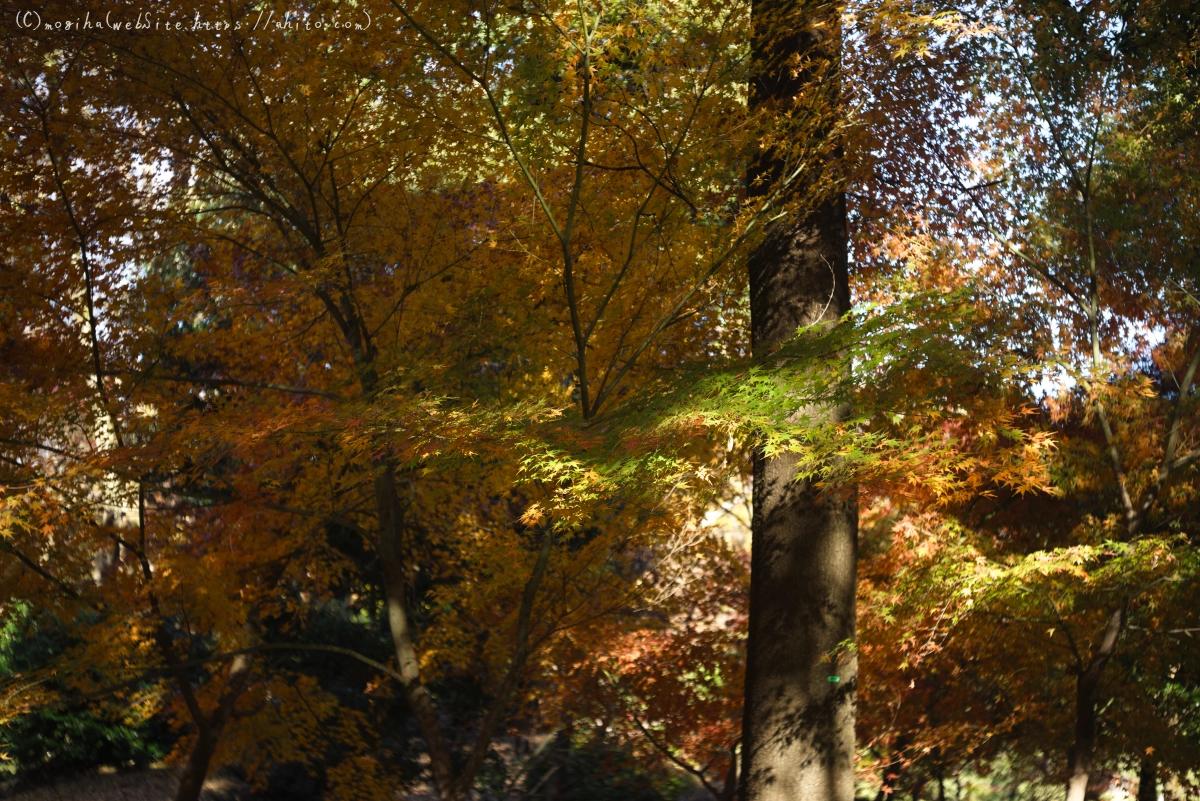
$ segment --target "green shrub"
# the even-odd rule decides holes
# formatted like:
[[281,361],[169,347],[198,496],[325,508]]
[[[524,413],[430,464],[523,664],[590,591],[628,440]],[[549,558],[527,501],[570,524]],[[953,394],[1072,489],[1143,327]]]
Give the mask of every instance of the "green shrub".
[[[13,778],[34,780],[88,772],[101,766],[124,767],[144,767],[166,755],[174,742],[173,734],[165,721],[156,719],[130,724],[122,711],[82,705],[39,710],[21,716],[0,727],[0,752],[8,757],[0,763],[0,771]],[[62,651],[67,644],[60,632],[33,612],[27,603],[6,608],[0,627],[0,680],[37,669]]]
[[[688,778],[653,761],[637,757],[626,744],[595,734],[573,737],[565,763],[565,775],[559,782],[562,801],[674,801],[693,785]],[[553,797],[549,789],[550,781],[542,781],[550,764],[548,759],[532,774],[529,786],[539,788],[530,797],[534,799]]]

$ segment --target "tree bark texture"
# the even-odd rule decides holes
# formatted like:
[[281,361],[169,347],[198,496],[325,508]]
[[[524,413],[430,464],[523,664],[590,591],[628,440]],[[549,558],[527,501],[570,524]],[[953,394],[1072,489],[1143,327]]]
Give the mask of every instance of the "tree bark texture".
[[[787,455],[768,458],[759,453],[754,458],[751,587],[744,731],[743,801],[854,801],[856,660],[840,646],[855,639],[857,512],[855,501],[819,493],[806,481],[796,482],[796,459]],[[755,356],[766,354],[794,335],[799,327],[837,320],[850,308],[845,194],[831,193],[803,214],[778,220],[749,259],[752,343]],[[840,27],[837,7],[792,0],[756,0],[753,8],[751,111],[784,112],[801,93],[829,90],[840,49]],[[793,167],[786,154],[768,152],[749,170],[749,194],[761,196]],[[830,159],[785,194],[812,187],[823,169],[837,169]],[[840,415],[841,409],[807,409],[811,417]]]

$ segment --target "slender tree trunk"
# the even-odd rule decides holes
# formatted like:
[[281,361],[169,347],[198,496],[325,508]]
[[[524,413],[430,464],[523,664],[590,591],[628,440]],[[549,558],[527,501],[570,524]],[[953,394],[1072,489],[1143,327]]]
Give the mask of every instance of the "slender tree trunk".
[[214,754],[224,727],[233,713],[234,705],[249,683],[251,664],[250,656],[240,655],[232,661],[225,687],[214,710],[199,727],[199,733],[184,768],[176,795],[176,801],[198,801]]
[[528,657],[531,620],[538,591],[548,566],[554,543],[552,529],[543,532],[539,554],[525,587],[519,612],[515,646],[511,661],[490,708],[481,722],[476,741],[460,771],[456,771],[450,746],[445,737],[434,703],[420,677],[419,666],[407,615],[406,588],[408,573],[404,555],[402,513],[396,492],[394,467],[386,462],[377,472],[375,486],[380,526],[378,549],[382,567],[386,613],[406,697],[426,743],[435,786],[442,801],[460,801],[470,796],[473,783],[486,757],[488,748],[503,718],[505,710],[517,687],[521,671]]
[[549,768],[551,772],[545,782],[544,801],[565,801],[568,785],[568,772],[569,752],[571,735],[569,729],[565,729],[558,732],[555,736],[549,761]]
[[1157,776],[1157,763],[1152,757],[1145,757],[1142,762],[1139,773],[1139,783],[1137,801],[1158,801]]
[[458,801],[460,794],[449,746],[444,737],[433,701],[420,680],[419,666],[409,627],[405,590],[407,579],[403,553],[401,515],[396,490],[394,469],[389,463],[380,468],[375,480],[375,491],[379,517],[379,540],[378,547],[382,569],[386,612],[400,674],[404,677],[405,696],[416,719],[429,753],[434,783],[442,801]]
[[1096,693],[1103,670],[1115,650],[1118,638],[1124,623],[1125,605],[1112,613],[1088,665],[1078,676],[1075,731],[1075,740],[1068,757],[1067,801],[1084,801],[1092,765],[1097,733]]
[[[856,660],[840,646],[855,639],[857,512],[855,501],[820,494],[807,482],[796,482],[796,460],[788,455],[767,458],[760,453],[754,459],[752,567],[744,732],[743,801],[854,801],[854,711]],[[832,193],[803,216],[778,221],[749,259],[752,344],[756,357],[771,351],[804,326],[838,320],[849,308],[845,194]],[[821,92],[835,105],[837,62],[840,51],[840,24],[837,8],[808,0],[755,0],[752,43],[755,66],[751,90],[751,111],[784,115],[798,96]],[[749,195],[761,195],[792,167],[783,150],[771,151],[749,170]],[[798,180],[795,191],[815,186],[823,169],[837,169],[832,159]],[[811,416],[842,414],[838,409],[809,410]]]
[[734,801],[737,795],[738,779],[738,746],[736,743],[730,750],[730,763],[728,767],[719,801]]
[[[380,558],[386,615],[405,695],[426,744],[433,781],[441,801],[461,801],[470,795],[474,780],[516,685],[528,654],[530,616],[554,543],[550,530],[545,532],[540,553],[532,574],[526,585],[518,621],[517,640],[509,670],[498,691],[492,707],[482,721],[477,741],[460,773],[456,771],[452,751],[443,731],[434,702],[421,680],[418,659],[408,618],[406,593],[409,582],[409,567],[406,561],[403,516],[404,511],[397,495],[395,465],[385,458],[377,469],[374,486],[379,525],[377,548]],[[318,292],[318,296],[340,325],[353,355],[364,395],[371,396],[378,390],[379,380],[374,364],[374,347],[363,334],[367,329],[357,315],[355,305],[347,295],[342,295],[338,304],[328,292]]]
[[[446,740],[432,699],[420,679],[419,664],[408,619],[406,591],[409,578],[403,539],[403,510],[397,494],[395,468],[386,458],[376,471],[374,490],[379,526],[377,546],[381,566],[385,611],[406,699],[425,741],[434,783],[441,801],[459,801],[465,794],[456,776],[450,746]],[[351,296],[344,293],[335,296],[324,287],[315,293],[338,324],[353,356],[362,392],[369,399],[379,390],[379,376],[374,362],[375,351]]]
[[889,801],[894,796],[896,783],[899,778],[899,758],[897,758],[885,768],[883,780],[879,789],[875,797],[875,801]]

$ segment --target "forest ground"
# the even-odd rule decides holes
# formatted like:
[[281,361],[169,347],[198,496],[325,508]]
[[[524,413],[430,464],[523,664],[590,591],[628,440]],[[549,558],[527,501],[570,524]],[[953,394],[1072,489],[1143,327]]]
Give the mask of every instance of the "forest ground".
[[[21,801],[169,801],[173,799],[178,782],[178,770],[166,768],[150,769],[72,777],[66,780],[7,792],[0,790],[0,798],[9,798]],[[202,801],[243,801],[249,794],[247,785],[230,776],[219,776],[206,781]]]

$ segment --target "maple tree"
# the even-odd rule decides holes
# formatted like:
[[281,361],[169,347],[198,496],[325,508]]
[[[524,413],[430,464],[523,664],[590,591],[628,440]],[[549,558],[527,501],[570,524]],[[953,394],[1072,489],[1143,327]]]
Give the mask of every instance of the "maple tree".
[[[1192,152],[1163,104],[1165,86],[1178,84],[1187,63],[1187,34],[1147,47],[1137,36],[1148,27],[1172,31],[1172,8],[1147,9],[1131,16],[1112,6],[1048,6],[989,22],[978,34],[980,93],[972,113],[981,119],[973,163],[940,154],[941,219],[911,220],[906,240],[923,244],[907,257],[970,267],[970,282],[993,286],[987,303],[1010,309],[1004,346],[1033,371],[1023,384],[975,385],[985,392],[1006,389],[1013,404],[1027,409],[1022,426],[1053,435],[1049,493],[994,492],[936,513],[894,510],[881,518],[880,533],[896,542],[881,554],[871,607],[881,613],[867,630],[880,692],[874,726],[893,730],[893,747],[943,772],[948,764],[992,759],[1003,748],[1054,755],[1046,779],[1066,783],[1068,799],[1082,799],[1098,766],[1139,765],[1144,794],[1152,793],[1160,767],[1185,777],[1191,745],[1185,691],[1167,689],[1192,658],[1185,636],[1194,553],[1189,527],[1193,301],[1189,297],[1191,235],[1185,221],[1192,188],[1176,169]],[[912,627],[896,651],[890,622],[896,616]]]
[[[13,437],[14,447],[62,451],[84,495],[107,483],[125,515],[82,539],[21,523],[38,555],[17,558],[71,600],[100,606],[128,648],[145,654],[147,642],[130,618],[146,618],[197,731],[179,797],[194,797],[218,748],[307,752],[305,725],[273,746],[253,699],[286,697],[262,660],[255,676],[250,655],[270,649],[269,630],[361,568],[322,537],[332,527],[377,553],[397,669],[371,662],[399,681],[430,755],[434,783],[446,799],[469,792],[535,644],[598,614],[587,598],[612,584],[625,597],[609,567],[628,559],[660,522],[637,511],[598,512],[597,473],[556,457],[539,436],[581,435],[562,426],[528,430],[512,422],[548,418],[575,404],[586,421],[653,363],[647,349],[666,364],[709,346],[707,329],[680,324],[729,289],[714,277],[738,239],[719,221],[733,191],[707,154],[740,140],[694,124],[736,125],[737,7],[682,41],[674,38],[683,18],[667,6],[648,16],[536,11],[462,30],[460,17],[427,19],[331,65],[324,58],[331,41],[316,35],[285,49],[196,31],[162,37],[102,33],[13,41],[12,71],[26,70],[14,119],[39,118],[43,137],[19,130],[11,145],[50,151],[73,130],[90,129],[98,149],[46,170],[39,156],[12,159],[13,170],[26,182],[58,181],[58,191],[31,186],[11,197],[26,233],[63,244],[61,267],[42,262],[14,274],[14,299],[30,288],[17,282],[57,278],[61,290],[44,294],[53,309],[83,280],[90,360],[63,359],[42,383],[59,391],[67,374],[110,420],[83,420],[84,435],[108,424],[113,436],[79,452],[62,446],[61,412],[27,415],[50,429],[40,436]],[[495,671],[494,701],[470,743],[449,743],[423,677],[462,671],[475,658]],[[39,196],[56,199],[68,219],[79,198],[111,226],[140,221],[143,251],[100,254],[107,231],[35,216]],[[118,547],[101,587],[125,592],[120,613],[53,551],[61,542],[86,560],[107,538]],[[677,45],[676,84],[659,85],[627,40],[635,26]],[[496,105],[487,69],[522,48],[577,53],[531,73],[497,70],[516,112]],[[181,654],[203,643],[204,659],[230,665],[194,688]],[[114,629],[90,625],[96,644],[84,665],[129,661],[113,645]],[[432,602],[418,663],[408,598],[414,589]],[[607,535],[569,550],[557,545],[597,514]],[[453,38],[484,44],[480,71],[451,53]],[[556,349],[565,345],[575,353],[575,387],[559,383]],[[87,530],[90,511],[65,505],[57,488],[42,494]],[[91,160],[103,161],[119,192],[89,182]],[[631,153],[626,162],[585,164],[589,146],[603,154]],[[562,293],[541,265],[558,251],[562,260]],[[546,131],[556,126],[580,148],[547,146]],[[562,578],[562,596],[538,597],[542,581]],[[473,128],[481,133],[456,141],[447,155],[445,132]],[[545,105],[545,114],[517,125],[508,115]],[[5,507],[51,516],[30,497]],[[560,341],[557,315],[571,318],[570,337]],[[478,634],[509,629],[514,644]],[[431,68],[430,52],[446,57],[444,73]],[[485,401],[479,412],[459,401],[464,395]],[[460,770],[451,754],[462,746],[469,756]],[[128,175],[131,163],[145,164],[150,175]],[[90,125],[109,108],[113,126]],[[43,460],[20,456],[37,474]],[[604,68],[594,84],[589,58]]]

